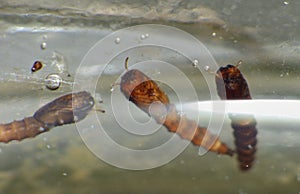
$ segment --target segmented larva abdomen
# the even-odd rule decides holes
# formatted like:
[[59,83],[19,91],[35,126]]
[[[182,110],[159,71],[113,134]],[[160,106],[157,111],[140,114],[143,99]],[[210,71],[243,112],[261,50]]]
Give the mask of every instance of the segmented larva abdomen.
[[[231,125],[234,130],[235,143],[237,152],[240,169],[244,171],[249,170],[252,166],[255,159],[256,146],[257,142],[256,135],[257,135],[256,122],[255,118],[251,115],[229,115],[232,123]],[[217,91],[221,99],[226,100],[251,99],[250,92],[246,81],[240,71],[236,66],[230,65],[225,66],[227,67],[222,67],[217,71],[216,76]]]
[[[213,151],[222,154],[232,155],[233,151],[227,147],[227,145],[223,143],[214,135],[210,133],[204,128],[198,126],[196,122],[190,120],[183,116],[180,116],[176,110],[175,106],[169,102],[168,96],[160,89],[156,83],[139,70],[129,70],[122,76],[121,81],[120,88],[125,97],[131,101],[150,116],[154,117],[157,123],[163,124],[169,131],[177,134],[184,139],[190,140],[194,145],[201,146],[210,151]],[[149,111],[150,105],[152,105],[152,110],[154,110],[151,115]],[[207,135],[204,137],[205,133]]]
[[39,134],[48,131],[52,128],[57,126],[74,123],[79,121],[85,118],[94,105],[94,100],[90,93],[83,91],[81,92],[68,94],[60,97],[45,105],[35,112],[35,113],[32,117],[28,117],[18,121],[14,121],[10,123],[0,125],[0,142],[8,143],[9,141],[16,140],[20,141],[25,138],[34,137]]
[[39,134],[47,131],[50,129],[45,128],[42,123],[36,120],[35,118],[31,117],[27,117],[22,120],[16,121],[10,122],[12,123],[2,124],[0,126],[0,142],[4,142],[7,143],[13,140],[17,140],[20,141],[23,139],[30,137],[34,137]]

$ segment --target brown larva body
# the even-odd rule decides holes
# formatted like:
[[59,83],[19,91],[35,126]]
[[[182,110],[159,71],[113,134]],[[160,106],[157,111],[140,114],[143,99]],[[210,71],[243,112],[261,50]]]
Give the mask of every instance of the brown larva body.
[[[256,146],[257,142],[256,135],[257,135],[256,122],[255,118],[251,115],[229,115],[232,122],[231,124],[234,131],[236,150],[238,156],[238,160],[240,164],[240,169],[244,171],[249,170],[252,166],[255,159]],[[226,67],[221,67],[217,72],[216,77],[216,81],[218,93],[221,99],[226,100],[251,99],[250,92],[246,81],[239,69],[235,66],[231,65],[227,65]]]
[[[160,103],[162,106],[156,106],[157,109],[155,109],[156,114],[151,116],[159,123],[164,125],[169,131],[177,134],[184,139],[190,140],[194,145],[201,146],[210,151],[213,151],[222,154],[232,155],[233,151],[226,146],[226,144],[222,143],[215,135],[211,134],[204,128],[198,126],[196,122],[188,119],[184,116],[180,116],[176,110],[175,105],[170,104],[168,97],[159,87],[156,82],[155,82],[139,70],[134,69],[128,71],[122,76],[121,81],[120,88],[125,97],[131,101],[149,115],[150,115],[149,109],[152,103]],[[166,110],[166,115],[162,118],[160,112],[164,112],[162,109]],[[204,137],[205,133],[207,135]]]
[[50,129],[45,128],[42,123],[41,123],[34,118],[32,117],[27,117],[22,120],[18,121],[14,121],[10,123],[0,125],[0,142],[3,142],[8,143],[9,141],[16,140],[20,141],[23,139],[30,137],[34,137],[39,134],[47,131]]
[[84,92],[73,93],[62,96],[45,105],[38,110],[32,117],[27,117],[22,120],[0,125],[0,142],[8,143],[9,141],[16,140],[20,141],[26,138],[33,137],[41,133],[48,131],[53,127],[58,126],[65,124],[70,124],[81,120],[85,118],[88,113],[92,108],[94,104],[94,100],[92,96],[87,92],[83,91]]

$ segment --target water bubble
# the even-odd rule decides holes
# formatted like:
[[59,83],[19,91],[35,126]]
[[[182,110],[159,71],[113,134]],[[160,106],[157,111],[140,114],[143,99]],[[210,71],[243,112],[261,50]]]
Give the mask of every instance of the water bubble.
[[212,35],[214,38],[216,36],[216,32],[213,32]]
[[115,43],[118,44],[119,44],[121,40],[120,37],[118,37],[115,39]]
[[209,71],[210,70],[210,66],[205,66],[204,69],[205,71]]
[[196,67],[198,66],[199,62],[196,58],[193,62],[193,66]]
[[42,36],[42,38],[44,41],[48,39],[46,38],[48,38],[46,34]]
[[41,49],[44,50],[46,49],[47,45],[47,43],[46,42],[42,42],[40,46]]
[[141,40],[143,40],[149,37],[149,36],[148,32],[147,34],[142,34],[140,37]]
[[140,37],[142,40],[146,38],[146,37],[143,33]]
[[47,88],[51,90],[55,90],[59,88],[61,84],[62,80],[62,79],[59,75],[55,74],[50,74],[45,78],[46,86]]
[[45,129],[44,127],[40,127],[39,130],[40,131],[42,132],[46,130]]

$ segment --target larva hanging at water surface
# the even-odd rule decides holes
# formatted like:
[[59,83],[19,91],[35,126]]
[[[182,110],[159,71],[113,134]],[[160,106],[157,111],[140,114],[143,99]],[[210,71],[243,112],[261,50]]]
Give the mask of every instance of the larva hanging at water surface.
[[[240,169],[243,171],[249,170],[252,166],[255,159],[256,146],[257,142],[256,135],[257,135],[256,122],[255,118],[251,115],[233,115],[229,115],[231,121],[231,125],[234,130],[235,143],[236,147],[236,151],[238,156],[238,160],[240,165]],[[242,74],[238,68],[239,64],[235,66],[229,64],[225,67],[220,67],[216,74],[215,81],[216,79],[217,90],[218,94],[222,100],[252,99],[250,93],[248,85],[245,79]]]
[[[151,116],[155,119],[157,123],[162,124],[166,127],[169,131],[177,134],[184,139],[190,140],[193,144],[197,146],[201,146],[207,150],[219,153],[220,154],[226,154],[232,156],[233,152],[228,146],[219,140],[216,136],[212,134],[205,128],[199,126],[196,122],[178,114],[175,105],[170,103],[168,97],[159,87],[156,82],[152,80],[146,75],[140,71],[136,69],[132,69],[127,71],[121,78],[120,89],[127,99],[132,102],[138,107]],[[127,70],[127,65],[128,57],[125,62],[125,67]],[[150,105],[152,110],[150,114]]]
[[6,124],[0,124],[0,142],[4,142],[7,143],[13,140],[22,140],[26,138],[34,137],[39,134],[48,131],[52,128],[58,126],[75,123],[85,118],[94,105],[94,99],[91,94],[85,91],[83,91],[76,93],[71,93],[60,97],[45,105],[36,111],[32,117],[28,117],[18,121],[14,121]]

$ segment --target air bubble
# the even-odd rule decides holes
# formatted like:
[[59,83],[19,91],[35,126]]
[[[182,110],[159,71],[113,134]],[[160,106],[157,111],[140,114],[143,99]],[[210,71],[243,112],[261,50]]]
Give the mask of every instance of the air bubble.
[[142,40],[146,38],[146,37],[143,33],[140,37]]
[[42,42],[40,46],[41,49],[44,50],[46,49],[47,45],[47,43],[46,42]]
[[199,61],[195,59],[193,62],[193,66],[196,67],[198,66],[199,62]]
[[288,1],[284,1],[283,3],[284,5],[288,5],[290,3]]
[[205,71],[209,71],[210,70],[210,66],[205,66],[204,69]]
[[215,31],[214,33],[213,31],[212,36],[215,37],[216,35]]
[[44,127],[40,127],[39,130],[40,131],[42,132],[46,130]]
[[141,40],[143,40],[149,37],[149,34],[143,34],[140,36]]
[[118,44],[119,44],[121,40],[118,36],[115,40],[115,43]]
[[63,176],[67,176],[68,174],[65,172],[62,173]]
[[51,90],[55,90],[59,88],[61,84],[62,80],[62,79],[59,75],[55,74],[50,74],[46,77],[45,81],[46,83],[46,87]]

